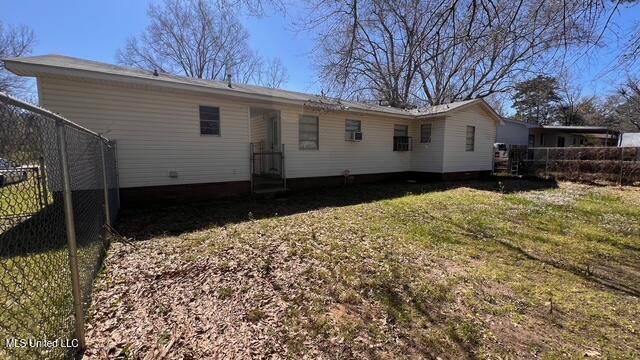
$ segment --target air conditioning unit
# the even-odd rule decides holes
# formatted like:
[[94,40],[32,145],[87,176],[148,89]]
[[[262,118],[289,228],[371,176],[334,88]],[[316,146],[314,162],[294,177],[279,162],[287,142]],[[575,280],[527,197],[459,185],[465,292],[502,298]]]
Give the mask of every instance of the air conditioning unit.
[[346,140],[349,141],[353,141],[355,142],[362,141],[363,137],[363,136],[362,132],[350,131],[348,132],[346,132]]

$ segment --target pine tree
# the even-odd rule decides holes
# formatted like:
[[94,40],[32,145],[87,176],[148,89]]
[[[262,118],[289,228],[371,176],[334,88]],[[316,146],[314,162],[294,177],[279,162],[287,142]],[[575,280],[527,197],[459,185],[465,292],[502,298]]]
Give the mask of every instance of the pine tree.
[[558,81],[553,77],[539,75],[536,77],[516,84],[515,89],[516,91],[513,97],[514,106],[516,110],[516,118],[529,123],[536,123],[542,125],[547,125],[552,123],[560,98],[558,94]]

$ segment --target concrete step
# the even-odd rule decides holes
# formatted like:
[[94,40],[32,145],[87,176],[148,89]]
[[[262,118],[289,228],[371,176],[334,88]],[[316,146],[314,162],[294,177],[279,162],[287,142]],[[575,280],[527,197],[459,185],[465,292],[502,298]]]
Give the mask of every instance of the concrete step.
[[283,193],[289,191],[289,189],[282,187],[274,187],[270,188],[266,188],[254,190],[254,194],[263,195],[273,195]]

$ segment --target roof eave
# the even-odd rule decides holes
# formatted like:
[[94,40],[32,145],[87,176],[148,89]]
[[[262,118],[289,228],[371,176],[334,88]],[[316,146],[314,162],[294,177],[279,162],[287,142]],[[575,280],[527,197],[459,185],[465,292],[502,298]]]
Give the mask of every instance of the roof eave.
[[498,125],[504,125],[504,122],[501,116],[497,114],[493,108],[484,100],[480,98],[481,99],[476,99],[468,103],[449,110],[436,113],[428,114],[419,114],[415,116],[418,120],[431,118],[448,116],[453,113],[460,111],[472,106],[477,105],[481,105],[489,114]]
[[[281,97],[246,93],[230,90],[219,89],[195,84],[184,83],[177,81],[171,81],[162,78],[156,79],[119,74],[110,74],[103,72],[84,69],[72,69],[67,67],[51,65],[36,64],[20,61],[19,58],[9,58],[4,60],[6,69],[19,76],[37,77],[45,75],[79,77],[93,80],[112,81],[146,86],[168,88],[178,90],[195,91],[247,100],[303,106],[310,100],[301,100],[289,99]],[[341,110],[342,111],[366,114],[371,114],[404,118],[411,119],[415,117],[412,113],[401,114],[382,111],[363,109],[352,107],[348,107]]]

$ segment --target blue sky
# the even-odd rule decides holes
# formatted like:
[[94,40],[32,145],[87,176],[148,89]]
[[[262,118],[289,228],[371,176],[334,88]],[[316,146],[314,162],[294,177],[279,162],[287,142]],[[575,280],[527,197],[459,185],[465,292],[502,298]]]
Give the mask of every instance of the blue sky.
[[[146,12],[150,0],[121,0],[99,1],[62,0],[48,1],[22,0],[18,1],[0,0],[0,19],[6,24],[24,24],[33,29],[38,40],[33,54],[59,54],[106,62],[114,64],[116,50],[123,45],[128,37],[139,34],[148,23]],[[315,70],[309,57],[314,43],[308,34],[291,31],[289,23],[292,16],[297,16],[295,7],[289,7],[287,19],[282,15],[273,15],[260,18],[243,18],[243,22],[250,34],[250,46],[265,57],[280,57],[289,72],[289,81],[284,87],[291,90],[317,93],[319,89]],[[607,71],[613,62],[615,50],[609,49],[595,49],[590,56],[583,56],[572,64],[574,80],[582,85],[584,95],[597,94],[606,95],[623,76],[619,73]],[[622,8],[619,15],[614,16],[614,20],[621,25],[606,34],[606,40],[616,48],[622,45],[616,36],[626,34],[634,23],[640,21],[640,8],[636,7],[631,8]]]

